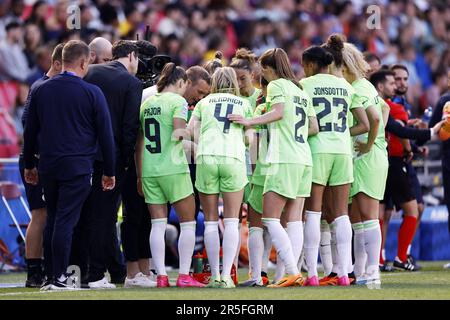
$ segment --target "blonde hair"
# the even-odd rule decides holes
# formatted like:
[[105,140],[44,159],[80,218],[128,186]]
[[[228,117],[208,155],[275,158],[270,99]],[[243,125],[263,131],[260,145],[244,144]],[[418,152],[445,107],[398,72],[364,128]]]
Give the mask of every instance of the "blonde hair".
[[351,44],[352,43],[345,42],[342,52],[343,61],[345,66],[351,74],[352,74],[358,79],[364,78],[371,68],[369,64],[365,60],[362,52],[357,49],[355,45]]
[[235,55],[232,59],[230,66],[231,67],[235,69],[242,69],[246,70],[250,72],[253,71],[254,65],[255,64],[257,60],[257,56],[251,51],[245,48],[239,48],[238,50],[237,48]]
[[301,86],[292,69],[291,64],[288,57],[286,52],[280,48],[275,48],[273,49],[269,49],[263,53],[259,59],[260,64],[264,67],[268,66],[274,69],[278,77],[286,79],[291,81],[297,86],[301,88]]
[[213,74],[211,80],[211,93],[226,93],[233,94],[239,97],[240,93],[239,86],[236,74],[233,68],[229,67],[222,67],[217,69]]

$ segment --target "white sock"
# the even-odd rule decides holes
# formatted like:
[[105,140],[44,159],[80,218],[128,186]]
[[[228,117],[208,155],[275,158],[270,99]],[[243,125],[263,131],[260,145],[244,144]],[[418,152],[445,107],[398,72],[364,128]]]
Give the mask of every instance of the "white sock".
[[234,264],[236,268],[237,269],[239,265],[239,259],[241,244],[241,233],[242,223],[239,223],[238,226],[238,244],[236,254],[234,260]]
[[272,248],[272,241],[270,237],[270,235],[267,229],[265,228],[264,227],[263,235],[264,249],[262,258],[262,262],[261,271],[266,273],[267,275],[268,271],[268,265]]
[[411,252],[412,244],[410,244],[407,249],[407,255],[411,255]]
[[220,247],[220,243],[218,227],[218,221],[206,221],[205,224],[204,238],[204,242],[208,259],[211,271],[211,277],[213,278],[220,279],[219,259]]
[[329,224],[325,220],[321,220],[321,225],[320,230],[321,228],[320,246],[319,251],[321,260],[324,270],[324,275],[326,276],[330,274],[332,270],[333,265],[331,247],[331,233]]
[[251,227],[249,230],[248,242],[249,260],[249,265],[251,273],[252,279],[257,280],[261,279],[261,267],[264,250],[263,229],[258,227]]
[[354,233],[353,249],[355,261],[354,266],[354,272],[356,277],[360,277],[361,275],[365,274],[366,258],[367,260],[365,245],[365,238],[364,225],[362,222],[352,224],[352,226]]
[[301,221],[294,221],[292,222],[288,222],[287,225],[287,231],[289,238],[290,239],[296,265],[298,266],[299,260],[302,252],[303,246],[303,222]]
[[337,275],[340,277],[347,276],[351,268],[351,260],[352,258],[351,253],[352,231],[351,224],[348,215],[344,215],[334,219],[333,223],[336,227],[336,237],[337,257],[340,265],[341,273]]
[[239,241],[239,227],[238,229],[239,222],[239,218],[226,218],[222,221],[224,221],[224,231],[222,245],[223,258],[222,277],[231,275],[231,270],[234,259],[236,255],[237,248]]
[[290,275],[297,275],[299,272],[293,253],[290,241],[288,236],[286,232],[283,228],[281,224],[279,219],[269,218],[263,218],[263,223],[268,229],[273,243],[285,266],[286,272]]
[[340,267],[338,259],[337,249],[336,238],[336,227],[334,224],[330,224],[330,230],[331,238],[330,242],[331,246],[331,250],[333,266],[332,267],[332,273],[339,274],[340,274]]
[[378,218],[373,220],[364,221],[364,230],[365,246],[365,250],[367,254],[367,273],[370,274],[375,271],[379,271],[379,254],[381,246],[381,239],[382,241],[381,231]]
[[150,236],[150,244],[152,255],[152,262],[156,270],[158,276],[163,275],[167,275],[165,265],[165,235],[167,223],[167,218],[163,218],[159,219],[151,219],[151,224],[152,224]]
[[317,269],[318,256],[319,252],[320,238],[320,228],[321,212],[306,211],[305,237],[304,244],[304,248],[306,261],[308,272],[308,277],[318,276]]
[[279,254],[277,254],[276,267],[275,271],[274,280],[275,283],[282,279],[284,277],[285,273],[285,267],[283,262]]
[[181,229],[179,238],[178,242],[179,262],[179,274],[188,275],[189,273],[192,260],[192,257],[195,245],[196,237],[195,238],[196,222],[194,221],[190,221],[188,222],[180,223],[180,229]]

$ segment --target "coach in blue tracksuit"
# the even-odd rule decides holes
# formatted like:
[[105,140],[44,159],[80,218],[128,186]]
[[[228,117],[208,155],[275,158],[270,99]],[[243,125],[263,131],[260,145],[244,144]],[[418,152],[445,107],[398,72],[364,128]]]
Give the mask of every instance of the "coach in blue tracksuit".
[[[68,266],[73,230],[79,218],[82,206],[90,191],[94,159],[98,147],[101,148],[104,159],[104,168],[102,182],[104,190],[112,190],[115,185],[115,148],[109,111],[104,95],[98,87],[82,80],[88,69],[90,53],[89,47],[83,41],[71,40],[64,46],[62,55],[63,65],[63,72],[47,81],[32,91],[24,135],[25,180],[33,185],[40,181],[43,187],[47,208],[47,223],[44,235],[44,253],[47,277],[49,281],[44,284],[44,289],[67,289],[70,285],[67,280],[66,270]],[[34,154],[39,135],[39,176],[35,167]]]

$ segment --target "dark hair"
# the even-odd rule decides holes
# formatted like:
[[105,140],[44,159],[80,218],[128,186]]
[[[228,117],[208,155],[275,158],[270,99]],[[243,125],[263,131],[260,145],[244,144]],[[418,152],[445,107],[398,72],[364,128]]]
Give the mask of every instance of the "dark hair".
[[308,63],[313,63],[317,65],[321,69],[326,67],[332,63],[333,61],[333,55],[325,49],[319,46],[311,46],[304,51],[302,56],[302,60],[303,64]]
[[432,75],[432,79],[433,83],[436,83],[438,79],[445,76],[446,78],[447,74],[447,70],[444,68],[440,68],[433,72]]
[[135,52],[136,56],[138,53],[138,47],[133,41],[127,40],[119,40],[114,43],[112,47],[112,52],[113,60],[116,60],[120,58],[127,57],[130,53]]
[[206,69],[200,66],[193,66],[189,68],[188,68],[186,72],[188,79],[193,83],[191,84],[196,84],[199,80],[203,80],[208,83],[209,86],[211,83],[211,76]]
[[223,53],[220,51],[216,51],[214,59],[206,62],[203,66],[207,71],[210,75],[212,75],[216,69],[223,67],[221,61],[223,57]]
[[395,64],[391,66],[390,69],[390,70],[395,72],[396,69],[401,69],[407,72],[408,76],[409,74],[409,72],[406,66],[401,64]]
[[390,70],[383,69],[379,69],[381,70],[375,72],[370,76],[369,80],[373,85],[376,89],[378,84],[383,83],[386,81],[388,76],[394,76],[394,72]]
[[13,29],[21,28],[22,26],[19,22],[15,21],[13,21],[9,23],[5,26],[5,31],[8,32]]
[[242,69],[247,70],[251,72],[255,63],[257,59],[256,55],[251,51],[245,48],[241,48],[237,49],[235,54],[229,66],[235,69]]
[[90,54],[90,50],[87,44],[82,41],[78,40],[69,40],[64,46],[62,52],[62,59],[63,63],[67,64],[71,64],[77,61],[81,58],[83,57],[87,57],[88,58]]
[[65,44],[63,43],[59,43],[61,44],[56,45],[54,49],[53,48],[52,57],[52,64],[54,61],[58,61],[62,63],[62,55],[63,49]]
[[172,84],[175,84],[178,80],[182,79],[187,82],[187,75],[185,70],[181,67],[177,66],[172,62],[170,62],[165,65],[157,82],[157,88],[158,92],[160,92],[166,87]]
[[269,83],[262,75],[260,78],[260,86],[263,87],[267,87]]
[[327,42],[320,47],[322,47],[332,54],[334,62],[337,68],[340,68],[343,64],[343,60],[342,51],[344,47],[344,43],[346,40],[344,36],[339,34],[333,34],[328,37]]
[[363,53],[364,59],[365,61],[369,63],[374,61],[378,61],[378,63],[381,63],[381,61],[379,57],[377,55],[367,51]]
[[267,66],[273,68],[279,77],[284,79],[291,80],[296,86],[300,87],[299,83],[293,72],[289,59],[286,53],[283,49],[279,48],[273,48],[275,49],[270,49],[263,53],[259,59],[261,66]]

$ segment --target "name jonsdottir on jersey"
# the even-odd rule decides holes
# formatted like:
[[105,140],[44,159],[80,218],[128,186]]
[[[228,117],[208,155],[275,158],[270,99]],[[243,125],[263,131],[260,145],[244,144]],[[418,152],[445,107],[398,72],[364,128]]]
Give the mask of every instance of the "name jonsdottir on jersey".
[[230,97],[213,97],[209,99],[209,103],[220,103],[224,102],[231,103],[235,105],[243,105],[243,100]]
[[346,89],[337,87],[336,88],[332,87],[315,87],[314,90],[313,95],[331,95],[348,96],[348,93]]

